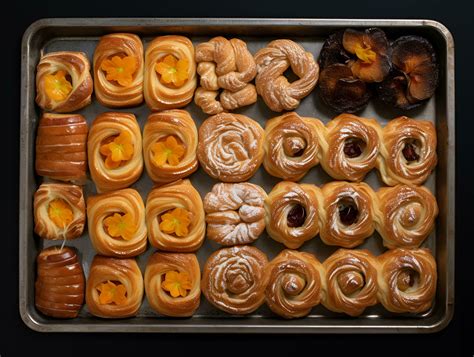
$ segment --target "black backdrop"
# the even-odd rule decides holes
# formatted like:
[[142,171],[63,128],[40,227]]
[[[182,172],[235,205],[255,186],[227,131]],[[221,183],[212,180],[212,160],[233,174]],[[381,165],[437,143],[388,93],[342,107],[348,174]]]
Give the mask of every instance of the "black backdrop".
[[[2,32],[0,56],[4,64],[1,68],[2,105],[6,107],[1,120],[3,182],[0,205],[2,213],[0,255],[1,270],[0,289],[0,356],[26,356],[34,354],[65,355],[105,354],[116,355],[138,355],[143,348],[153,354],[217,353],[223,356],[233,350],[240,353],[264,350],[267,354],[276,352],[319,355],[323,353],[351,355],[384,355],[391,352],[401,355],[411,355],[420,352],[424,355],[443,354],[474,356],[474,335],[472,327],[474,320],[473,222],[474,205],[473,134],[473,89],[474,84],[473,29],[474,23],[471,9],[458,0],[431,1],[397,0],[329,0],[325,1],[277,0],[220,0],[208,1],[160,0],[141,2],[136,0],[92,1],[87,0],[36,1],[31,3],[14,0],[13,13],[3,8]],[[20,319],[18,308],[18,162],[19,132],[20,50],[21,37],[28,25],[39,18],[52,17],[124,17],[291,17],[338,18],[425,18],[438,20],[445,24],[454,35],[456,48],[456,186],[456,295],[454,319],[446,329],[436,334],[426,335],[315,335],[308,336],[254,335],[220,335],[94,334],[42,334],[29,330]],[[441,352],[443,348],[450,352]]]

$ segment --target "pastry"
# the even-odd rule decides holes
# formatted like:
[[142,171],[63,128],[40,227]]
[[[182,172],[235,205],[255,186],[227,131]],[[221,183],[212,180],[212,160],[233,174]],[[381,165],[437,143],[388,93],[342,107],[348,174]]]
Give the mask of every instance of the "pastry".
[[265,291],[266,299],[266,303],[273,312],[287,319],[302,317],[308,315],[312,308],[319,303],[323,295],[324,285],[324,270],[321,264],[313,255],[309,253],[290,250],[284,250],[266,266],[266,270],[269,277],[269,281]]
[[318,153],[319,151],[319,140],[316,132],[323,123],[311,118],[302,118],[294,111],[272,119],[266,122],[264,147],[265,153],[263,164],[267,172],[276,177],[291,181],[299,181],[311,168],[319,163]]
[[394,249],[386,252],[378,257],[379,266],[378,281],[379,288],[378,297],[380,301],[386,309],[392,312],[403,313],[403,312],[418,313],[427,311],[432,305],[436,291],[437,277],[437,269],[435,260],[428,249],[417,249],[413,250],[403,249]]
[[37,276],[35,284],[35,305],[38,310],[44,314],[56,318],[73,318],[77,317],[84,301],[84,292],[85,282],[83,270],[74,248],[56,246],[44,249],[40,252],[37,258]]
[[143,155],[147,172],[153,182],[171,182],[188,176],[197,170],[198,164],[196,153],[198,139],[197,128],[193,120],[187,111],[177,109],[154,113],[149,116],[143,132]]
[[34,219],[35,225],[34,230],[41,238],[55,240],[63,239],[67,240],[77,238],[81,236],[83,232],[85,223],[85,205],[82,188],[76,185],[59,183],[42,183],[34,195]]
[[339,312],[343,312],[351,316],[357,316],[362,314],[366,307],[374,305],[378,302],[377,297],[378,286],[377,281],[377,260],[368,250],[355,250],[339,249],[324,261],[323,265],[326,272],[326,285],[327,290],[321,303],[331,311]]
[[96,255],[93,260],[91,265],[86,288],[86,303],[89,311],[92,315],[104,318],[123,318],[135,316],[137,314],[142,302],[143,294],[143,278],[141,272],[135,259],[131,258],[127,259],[120,259]]
[[264,154],[263,144],[264,132],[260,125],[255,121],[243,115],[226,113],[221,113],[208,118],[202,124],[199,129],[198,159],[202,167],[208,175],[221,181],[228,182],[240,182],[245,181],[252,177],[262,163]]
[[265,218],[264,201],[267,196],[264,190],[260,187],[254,184],[245,182],[246,183],[219,183],[214,185],[211,192],[206,195],[204,201],[204,209],[206,213],[207,233],[208,238],[221,244],[227,246],[252,243],[258,238],[265,228]]
[[277,184],[272,190],[265,201],[265,213],[266,229],[271,238],[283,244],[290,249],[297,249],[306,241],[316,236],[319,232],[318,217],[320,209],[317,199],[317,190],[316,186],[309,184],[299,184],[287,181],[284,181]]
[[94,89],[97,100],[103,105],[109,107],[128,107],[141,104],[143,100],[143,79],[144,65],[143,46],[139,37],[135,34],[123,33],[113,33],[101,37],[99,42],[95,50],[93,59],[94,75]]
[[183,107],[191,102],[197,84],[196,71],[196,65],[194,57],[194,48],[192,43],[187,37],[171,35],[169,36],[161,36],[154,39],[148,46],[145,53],[145,67],[144,94],[145,100],[149,108],[153,111],[167,109],[174,109]]
[[134,115],[129,113],[109,112],[98,115],[92,124],[88,139],[88,156],[90,173],[98,192],[103,192],[121,189],[128,187],[138,180],[141,175],[143,169],[142,146],[142,140],[140,128]]
[[[248,50],[245,42],[235,38],[229,40],[219,36],[200,44],[196,48],[195,59],[198,64],[197,71],[200,76],[200,86],[196,91],[194,101],[206,114],[212,115],[220,113],[224,111],[229,111],[255,103],[257,99],[257,93],[254,85],[249,83],[254,79],[257,71],[255,61],[252,55]],[[224,90],[219,95],[220,89]]]
[[46,111],[52,111],[62,113],[73,112],[86,106],[91,103],[91,96],[93,89],[93,84],[90,72],[90,66],[89,61],[85,54],[81,52],[62,51],[49,53],[42,56],[37,67],[36,80],[36,102],[40,108]]
[[87,203],[88,231],[92,244],[97,252],[102,255],[123,258],[133,257],[138,255],[145,251],[147,243],[147,231],[145,221],[145,207],[142,199],[139,193],[133,189],[124,189],[93,196],[88,196]]
[[157,312],[162,315],[176,317],[187,317],[192,316],[199,306],[201,293],[200,284],[201,277],[199,264],[195,255],[188,253],[169,253],[155,252],[149,259],[146,268],[144,280],[147,299],[151,307]]
[[84,116],[77,114],[60,114],[44,113],[39,122],[36,140],[36,156],[35,163],[36,173],[39,175],[62,181],[70,181],[74,183],[81,184],[86,181],[87,161],[86,144],[88,132],[88,126]]
[[[267,46],[256,53],[254,58],[257,65],[256,87],[257,92],[263,99],[270,109],[277,112],[293,110],[299,106],[300,100],[308,95],[314,89],[319,77],[319,67],[312,54],[308,52],[300,45],[290,40],[281,39],[270,42]],[[299,79],[291,83],[284,76],[285,71],[291,66],[292,71]]]
[[239,315],[248,314],[254,311],[261,306],[265,298],[265,288],[269,277],[265,273],[265,267],[268,262],[266,255],[255,247],[249,246],[234,246],[236,247],[223,248],[211,254],[206,262],[202,272],[201,290],[209,302],[217,308],[226,312]]
[[175,252],[193,252],[200,248],[203,242],[205,234],[205,225],[203,204],[199,192],[194,188],[189,180],[185,179],[152,189],[148,196],[146,204],[146,221],[148,232],[148,237],[151,245],[161,250]]

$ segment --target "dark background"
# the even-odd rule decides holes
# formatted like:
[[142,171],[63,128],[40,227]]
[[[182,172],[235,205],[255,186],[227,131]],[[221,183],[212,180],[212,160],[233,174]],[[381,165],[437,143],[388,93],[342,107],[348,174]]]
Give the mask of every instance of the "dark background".
[[[135,356],[143,348],[156,355],[173,354],[217,353],[224,355],[233,350],[246,354],[254,350],[269,354],[277,351],[286,354],[308,354],[319,356],[324,353],[350,355],[385,355],[391,352],[403,356],[421,353],[426,356],[437,354],[474,356],[474,335],[472,325],[474,321],[474,270],[473,266],[474,172],[473,147],[474,141],[473,90],[474,84],[473,27],[474,23],[471,9],[462,1],[381,0],[377,1],[353,0],[300,1],[258,0],[174,1],[157,0],[142,2],[136,0],[94,1],[87,0],[37,1],[33,3],[13,0],[13,13],[3,8],[1,51],[2,65],[2,104],[6,107],[1,120],[2,151],[4,159],[1,200],[2,220],[2,242],[0,246],[1,279],[0,284],[0,356],[28,356],[33,354],[64,355],[106,354],[113,356],[125,354]],[[48,17],[125,17],[293,17],[330,18],[424,18],[438,20],[448,27],[454,36],[456,49],[456,284],[455,315],[449,326],[439,333],[428,335],[311,335],[307,336],[235,335],[81,334],[41,334],[28,329],[20,319],[18,308],[18,168],[20,89],[20,46],[22,33],[35,20]]]

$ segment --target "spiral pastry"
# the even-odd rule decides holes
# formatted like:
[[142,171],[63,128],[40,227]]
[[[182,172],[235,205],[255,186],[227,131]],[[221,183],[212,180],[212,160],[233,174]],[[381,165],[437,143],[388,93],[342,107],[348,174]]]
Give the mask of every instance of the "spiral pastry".
[[248,314],[254,311],[261,306],[265,299],[265,288],[269,277],[265,273],[265,267],[268,262],[266,255],[255,247],[249,246],[234,246],[236,247],[223,248],[213,253],[206,262],[202,274],[201,289],[208,301],[217,308],[226,312],[233,314]]
[[[202,245],[205,235],[205,225],[203,204],[199,192],[194,188],[189,180],[185,179],[170,184],[155,188],[149,193],[146,204],[146,220],[148,231],[148,237],[151,245],[161,250],[175,252],[192,252],[197,250]],[[177,221],[176,225],[170,227],[166,221],[168,217]],[[168,214],[173,216],[164,216]]]
[[[171,35],[169,36],[161,36],[154,39],[148,46],[145,53],[145,67],[144,94],[145,100],[148,106],[152,111],[181,108],[191,102],[197,83],[195,56],[193,44],[187,37]],[[166,82],[162,75],[157,71],[157,66],[161,63],[165,63],[173,73],[182,72],[184,80]],[[171,58],[171,63],[168,66],[167,58]]]
[[[139,37],[135,34],[123,33],[116,33],[102,36],[95,50],[93,59],[94,77],[94,89],[97,100],[103,105],[109,107],[128,107],[141,104],[143,100],[143,79],[144,65],[143,46]],[[125,70],[127,76],[113,76],[113,73],[109,74],[108,70],[112,72],[114,70]]]
[[[141,131],[137,121],[134,115],[130,113],[114,112],[105,112],[96,117],[91,127],[88,139],[88,157],[90,174],[96,186],[98,192],[102,192],[116,190],[128,187],[138,180],[143,170],[142,143]],[[114,150],[121,151],[120,146],[125,144],[130,146],[130,151],[129,156],[123,156],[114,161]],[[110,147],[116,144],[116,149]],[[112,160],[110,165],[108,160]]]
[[264,132],[260,125],[255,121],[243,115],[226,113],[223,113],[210,117],[204,121],[199,129],[198,159],[201,165],[207,174],[214,178],[224,182],[240,182],[245,181],[252,177],[262,163],[264,154],[263,144]]
[[408,185],[399,185],[389,188],[381,188],[377,193],[380,213],[376,219],[376,227],[383,239],[385,246],[390,249],[398,247],[409,248],[415,248],[419,247],[432,231],[434,227],[435,220],[438,214],[438,208],[436,200],[432,193],[427,188]]
[[[153,182],[171,182],[188,176],[197,170],[198,164],[197,156],[196,152],[197,148],[197,129],[193,119],[187,111],[179,110],[169,110],[158,113],[154,113],[149,116],[143,132],[143,155],[147,172]],[[162,148],[167,145],[167,140],[172,137],[176,142],[176,144],[183,153],[176,163],[168,159],[161,162],[156,160],[162,152]],[[171,147],[167,149],[172,151],[177,149]]]
[[380,155],[377,164],[381,177],[385,184],[392,186],[400,183],[418,185],[422,184],[428,177],[437,164],[437,156],[436,151],[437,139],[436,130],[432,122],[421,120],[416,120],[405,117],[399,117],[389,122],[383,130],[383,137]]
[[323,265],[326,272],[326,286],[327,290],[321,303],[327,308],[332,311],[339,312],[343,312],[351,316],[360,316],[366,308],[377,303],[377,293],[378,289],[377,280],[377,260],[368,250],[355,250],[339,249],[324,261]]
[[[143,294],[143,278],[141,272],[135,259],[131,258],[127,259],[120,259],[96,255],[92,261],[86,287],[86,303],[89,311],[92,315],[104,318],[123,318],[135,316],[137,314],[142,302]],[[111,285],[115,288],[106,290],[107,284]],[[116,296],[121,292],[122,296]]]
[[271,119],[266,122],[265,131],[265,140],[264,144],[265,154],[263,164],[267,172],[276,177],[291,181],[299,181],[311,168],[319,163],[318,155],[319,147],[319,141],[316,132],[321,124],[314,119],[310,118],[302,118],[297,113],[293,112]]
[[437,277],[437,269],[435,260],[428,249],[417,249],[411,250],[399,248],[398,249],[390,250],[378,257],[378,261],[380,266],[379,270],[378,279],[379,288],[378,297],[380,301],[386,309],[392,312],[401,313],[407,312],[414,313],[420,313],[428,310],[432,305],[436,291]]
[[59,113],[66,113],[73,112],[86,106],[91,103],[91,96],[93,89],[93,82],[90,73],[90,66],[89,61],[85,54],[81,52],[62,51],[49,53],[42,56],[37,67],[36,80],[36,102],[40,108],[46,111],[53,111]]
[[[162,315],[176,317],[187,317],[192,316],[199,307],[201,290],[200,285],[201,275],[198,260],[194,254],[187,253],[168,253],[156,252],[149,258],[145,272],[145,289],[147,298],[150,305],[155,311]],[[173,287],[174,284],[178,285]]]
[[287,181],[284,181],[277,184],[272,190],[265,201],[265,213],[266,229],[271,238],[283,244],[288,248],[293,249],[297,249],[306,241],[311,239],[319,233],[318,216],[320,209],[318,204],[317,195],[318,190],[314,185],[308,184],[299,184]]
[[[299,106],[300,100],[308,95],[314,89],[319,77],[319,67],[313,56],[310,52],[306,52],[302,46],[290,40],[281,39],[270,42],[267,46],[256,53],[254,58],[257,65],[256,88],[258,93],[263,99],[270,109],[277,112],[293,110]],[[299,79],[291,83],[282,75],[290,66],[294,73]]]
[[268,264],[266,270],[269,277],[269,281],[265,292],[267,304],[272,311],[280,316],[288,319],[302,317],[308,315],[311,309],[319,303],[323,294],[324,272],[322,265],[313,255],[308,253],[289,250],[284,250]]
[[127,258],[136,256],[145,251],[147,243],[147,231],[145,221],[145,207],[142,199],[139,193],[133,189],[124,189],[89,197],[87,201],[88,230],[92,244],[97,252],[102,255],[120,258]]

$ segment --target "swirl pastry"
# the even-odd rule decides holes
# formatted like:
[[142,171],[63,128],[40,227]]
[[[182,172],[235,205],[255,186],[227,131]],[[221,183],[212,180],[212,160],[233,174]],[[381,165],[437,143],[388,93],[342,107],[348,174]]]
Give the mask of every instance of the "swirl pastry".
[[149,259],[146,267],[145,276],[145,288],[148,301],[151,307],[160,314],[167,316],[178,317],[187,317],[192,316],[199,306],[201,293],[200,284],[201,277],[199,264],[195,254],[186,253],[167,253],[155,252]]
[[297,113],[293,112],[271,119],[266,122],[265,131],[265,140],[264,144],[265,154],[263,164],[267,172],[276,177],[291,181],[299,181],[311,168],[319,163],[318,153],[319,149],[319,140],[316,133],[322,125],[319,121],[311,118],[302,118]]
[[255,121],[243,115],[226,113],[221,113],[208,118],[202,124],[199,129],[198,159],[201,165],[207,174],[214,178],[224,182],[240,182],[245,181],[252,177],[262,163],[264,154],[263,144],[264,132],[260,125]]
[[131,258],[127,259],[120,259],[96,255],[92,262],[86,288],[86,302],[89,312],[94,315],[103,318],[124,318],[134,316],[137,314],[142,302],[143,294],[143,278],[141,272],[135,259]]
[[84,116],[77,114],[60,114],[44,113],[41,117],[39,123],[36,141],[36,154],[35,167],[38,175],[43,176],[62,181],[70,181],[79,184],[86,182],[87,160],[86,146],[88,131],[88,126]]
[[249,246],[234,246],[236,247],[223,248],[213,253],[206,262],[202,274],[201,289],[208,301],[217,308],[226,312],[233,314],[248,314],[254,311],[261,306],[265,299],[265,288],[269,277],[265,273],[265,267],[268,262],[266,255],[255,247]]
[[269,276],[269,281],[265,292],[266,298],[266,303],[273,312],[287,319],[301,317],[308,315],[311,309],[319,303],[323,294],[324,272],[322,265],[313,255],[308,253],[289,250],[284,250],[268,264],[266,269]]
[[378,286],[377,283],[377,260],[368,250],[355,250],[339,249],[324,261],[323,265],[326,272],[326,285],[327,291],[322,302],[325,307],[332,311],[339,312],[343,312],[351,316],[357,316],[362,314],[366,307],[374,305],[378,302],[377,297]]
[[82,188],[76,185],[59,183],[42,183],[34,195],[34,217],[35,225],[34,230],[41,238],[55,240],[64,239],[68,240],[80,237],[83,233],[85,222],[85,205]]
[[258,238],[265,228],[265,219],[264,201],[267,196],[264,190],[260,187],[251,183],[218,183],[213,186],[212,191],[205,196],[204,203],[204,209],[206,213],[207,233],[208,238],[221,244],[227,246],[252,243]]
[[59,113],[73,112],[86,106],[91,103],[91,96],[93,89],[93,82],[90,73],[90,66],[89,61],[85,54],[81,52],[63,51],[49,53],[42,56],[37,67],[36,80],[36,92],[37,90],[36,102],[40,108],[46,111],[53,111]]
[[407,312],[414,313],[420,313],[429,309],[432,305],[436,291],[437,277],[437,269],[435,260],[428,249],[420,249],[410,250],[398,248],[398,249],[390,250],[378,257],[380,267],[378,277],[379,290],[378,295],[379,300],[388,311],[399,313]]
[[171,35],[169,36],[161,36],[154,39],[148,46],[145,53],[145,67],[144,94],[145,100],[149,108],[153,111],[168,109],[174,109],[186,106],[192,99],[197,84],[195,56],[193,44],[187,37]]
[[277,184],[270,193],[265,201],[265,213],[266,229],[271,238],[283,244],[290,249],[297,249],[306,241],[311,239],[319,233],[318,216],[320,210],[317,198],[317,193],[318,189],[314,185],[308,184],[299,184],[287,181],[284,181]]
[[137,105],[143,102],[143,79],[144,65],[143,46],[139,37],[135,34],[123,33],[116,33],[102,36],[95,50],[93,59],[94,75],[94,89],[97,100],[103,105],[109,107],[127,107]]
[[413,248],[417,248],[429,235],[434,227],[435,220],[438,214],[438,206],[435,198],[427,188],[408,185],[399,185],[389,188],[381,188],[377,193],[380,212],[379,219],[376,219],[376,227],[383,239],[385,246],[391,249],[396,247]]
[[74,248],[64,247],[51,247],[41,251],[37,258],[37,278],[35,284],[35,305],[37,309],[45,315],[57,318],[76,318],[84,302],[84,292],[85,282],[83,270]]
[[155,188],[149,193],[146,204],[146,221],[148,232],[148,237],[151,245],[161,250],[175,252],[192,252],[197,250],[202,245],[205,234],[205,225],[203,204],[199,193],[192,185],[190,181],[186,179]]
[[385,184],[392,186],[398,183],[421,185],[428,177],[437,164],[437,156],[436,151],[437,139],[436,130],[432,122],[421,120],[416,120],[405,117],[399,117],[389,122],[384,128],[380,155],[377,164],[381,177]]
[[[308,52],[300,45],[290,40],[281,39],[270,42],[267,46],[257,52],[254,58],[257,65],[256,88],[258,93],[263,99],[270,109],[277,112],[293,110],[299,106],[300,100],[308,95],[314,89],[319,77],[319,67],[312,54]],[[289,83],[284,73],[291,65],[291,69],[298,78],[295,82]]]
[[141,175],[143,168],[142,145],[142,140],[140,128],[134,115],[130,113],[112,112],[103,113],[96,117],[91,127],[88,139],[88,156],[90,173],[98,192],[102,192],[116,190],[128,187],[138,180]]
[[147,231],[145,223],[145,207],[142,199],[139,193],[133,189],[124,189],[88,197],[87,202],[88,230],[91,241],[96,251],[101,255],[122,258],[126,258],[136,256],[145,251],[147,243]]
[[177,109],[165,111],[158,113],[154,113],[149,116],[143,132],[143,155],[147,172],[153,182],[171,182],[188,176],[197,170],[198,164],[196,151],[198,138],[197,129],[193,120],[187,111]]
[[[229,40],[219,36],[200,44],[196,48],[195,60],[198,64],[197,71],[201,78],[200,83],[201,87],[196,90],[194,102],[206,113],[212,115],[232,110],[255,103],[257,99],[257,93],[254,85],[249,83],[254,79],[257,71],[255,61],[252,55],[248,50],[245,42],[234,38]],[[219,89],[223,89],[218,101],[216,98],[219,94]]]

